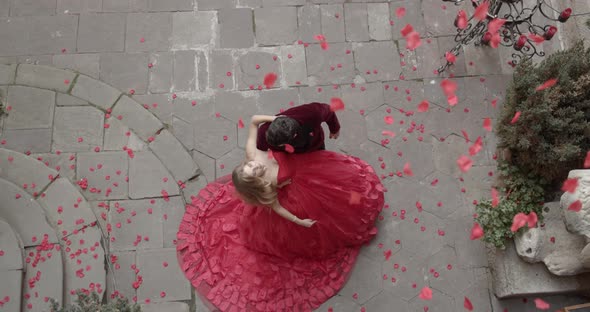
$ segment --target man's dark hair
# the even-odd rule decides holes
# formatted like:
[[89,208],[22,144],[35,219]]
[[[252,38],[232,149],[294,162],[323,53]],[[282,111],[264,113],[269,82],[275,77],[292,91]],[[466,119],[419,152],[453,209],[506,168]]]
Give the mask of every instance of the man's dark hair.
[[277,147],[283,144],[288,144],[293,145],[295,135],[299,133],[300,128],[300,124],[294,119],[289,117],[279,117],[272,122],[267,130],[266,135],[266,139],[268,144],[272,146]]

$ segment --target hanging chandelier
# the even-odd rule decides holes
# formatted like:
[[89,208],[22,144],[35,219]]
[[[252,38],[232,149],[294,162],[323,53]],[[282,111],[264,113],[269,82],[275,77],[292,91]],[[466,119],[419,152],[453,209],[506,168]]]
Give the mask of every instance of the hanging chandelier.
[[[544,0],[470,0],[475,10],[475,14],[468,18],[465,11],[460,10],[456,16],[454,24],[458,29],[454,39],[456,44],[445,56],[447,63],[438,68],[439,75],[452,65],[463,46],[473,43],[477,46],[486,45],[496,48],[500,45],[513,49],[511,65],[515,67],[518,63],[536,56],[542,57],[546,54],[535,46],[546,40],[551,40],[557,32],[557,27],[553,25],[539,25],[534,22],[533,17],[541,15],[552,22],[565,23],[572,15],[572,9],[568,8],[562,11],[555,10]],[[458,6],[466,0],[443,0],[443,2],[451,2]],[[559,13],[558,18],[552,17],[553,13]]]

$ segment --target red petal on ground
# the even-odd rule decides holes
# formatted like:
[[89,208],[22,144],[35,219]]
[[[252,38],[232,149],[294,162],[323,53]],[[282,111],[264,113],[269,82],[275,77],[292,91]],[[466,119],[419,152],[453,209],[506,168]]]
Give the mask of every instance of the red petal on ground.
[[396,14],[397,18],[403,18],[405,16],[406,12],[406,8],[405,7],[401,7],[397,9],[396,10]]
[[492,125],[491,118],[488,117],[484,119],[483,126],[484,129],[490,132],[492,131]]
[[264,78],[264,84],[268,90],[269,89],[272,88],[275,82],[276,82],[277,76],[275,73],[267,73]]
[[535,298],[537,299],[534,299],[535,305],[537,309],[542,310],[548,310],[550,308],[550,304],[546,302],[539,298]]
[[420,292],[419,297],[424,300],[432,300],[432,291],[429,287],[425,286]]
[[404,37],[405,37],[409,34],[414,31],[412,25],[408,24],[407,25],[403,27],[400,31],[401,35]]
[[473,228],[472,226],[470,238],[471,240],[475,240],[480,238],[483,237],[484,233],[482,228],[481,227],[478,223],[474,223]]
[[464,308],[469,311],[473,311],[473,306],[470,300],[466,297],[464,297]]
[[417,111],[420,112],[427,112],[429,108],[429,104],[428,101],[424,100],[418,106]]
[[414,31],[407,35],[406,37],[406,43],[407,41],[406,48],[411,51],[412,51],[419,47],[421,44],[420,34],[418,32]]
[[470,158],[464,155],[462,155],[457,159],[457,163],[459,167],[462,172],[466,172],[470,170],[472,166],[473,162]]
[[581,200],[578,200],[574,202],[568,207],[568,210],[576,212],[578,212],[580,211],[582,207],[582,203]]

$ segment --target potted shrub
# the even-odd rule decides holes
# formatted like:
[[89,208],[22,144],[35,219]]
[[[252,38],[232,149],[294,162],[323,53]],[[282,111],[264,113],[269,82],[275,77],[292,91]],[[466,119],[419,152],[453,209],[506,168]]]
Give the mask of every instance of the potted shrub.
[[100,296],[95,292],[89,293],[79,290],[78,289],[76,302],[74,305],[70,305],[66,307],[62,307],[53,299],[50,300],[51,308],[50,312],[141,312],[140,306],[136,304],[130,304],[128,300],[117,297],[113,302],[107,304],[103,304]]

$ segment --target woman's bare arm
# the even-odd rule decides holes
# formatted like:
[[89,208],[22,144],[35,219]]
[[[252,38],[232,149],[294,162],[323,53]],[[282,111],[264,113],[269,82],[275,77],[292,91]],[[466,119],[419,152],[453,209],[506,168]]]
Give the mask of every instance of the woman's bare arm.
[[280,204],[277,200],[272,206],[273,211],[280,215],[282,217],[290,221],[302,226],[311,227],[316,221],[308,219],[303,219],[305,220],[300,219],[296,216],[280,205]]
[[272,122],[277,116],[261,115],[254,115],[251,119],[251,123],[250,123],[248,136],[245,148],[246,152],[246,156],[247,160],[251,160],[255,159],[257,147],[256,146],[257,133],[259,124],[266,122]]

